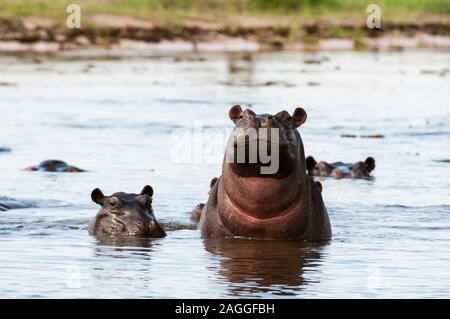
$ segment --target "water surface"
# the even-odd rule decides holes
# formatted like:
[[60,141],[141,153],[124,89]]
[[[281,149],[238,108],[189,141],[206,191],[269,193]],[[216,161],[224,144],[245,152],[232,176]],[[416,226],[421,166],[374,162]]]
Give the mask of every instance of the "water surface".
[[[182,55],[127,52],[92,52],[66,53],[53,56],[1,56],[0,64],[0,146],[12,150],[0,153],[0,201],[19,208],[0,213],[0,297],[96,297],[129,298],[184,297],[201,298],[224,297],[370,297],[450,297],[450,164],[438,161],[450,158],[449,53],[444,51],[372,52],[268,53],[251,55],[201,54]],[[189,212],[199,202],[206,200],[210,178],[220,175],[223,145],[232,124],[228,117],[229,107],[236,102],[257,112],[272,113],[285,109],[291,112],[300,105],[308,112],[308,120],[300,129],[306,151],[320,160],[353,162],[373,156],[377,162],[373,180],[321,180],[324,186],[323,196],[332,222],[333,240],[320,244],[283,241],[203,240],[197,230],[171,230],[166,238],[154,240],[98,240],[87,233],[88,222],[99,208],[89,199],[92,189],[100,186],[106,195],[118,191],[139,192],[146,183],[155,188],[154,207],[157,218],[162,221],[189,224]],[[190,160],[178,161],[176,131],[193,132],[198,125],[215,130],[216,135],[201,139],[192,133],[192,145],[208,145],[203,154],[194,146]],[[64,160],[89,172],[78,174],[62,174],[22,171],[26,167],[51,158]],[[343,138],[341,134],[384,134],[383,139]],[[306,63],[312,59],[321,59],[322,63]]]

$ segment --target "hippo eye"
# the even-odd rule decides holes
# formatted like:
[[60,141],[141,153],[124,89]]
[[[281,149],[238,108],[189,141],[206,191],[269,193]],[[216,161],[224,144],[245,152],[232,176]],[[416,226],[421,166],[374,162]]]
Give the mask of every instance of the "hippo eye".
[[115,198],[111,198],[108,203],[109,207],[112,209],[117,208],[119,205],[119,201]]
[[292,117],[290,115],[288,118],[287,116],[287,121],[291,121],[292,119]]
[[115,202],[110,202],[109,205],[112,209],[113,208],[117,207],[117,203]]
[[242,119],[245,117],[242,115],[240,115],[239,118]]

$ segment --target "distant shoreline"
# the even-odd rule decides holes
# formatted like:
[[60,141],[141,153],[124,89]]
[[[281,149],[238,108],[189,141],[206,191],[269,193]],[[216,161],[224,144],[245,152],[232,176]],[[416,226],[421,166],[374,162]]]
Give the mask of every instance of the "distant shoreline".
[[183,20],[177,25],[161,25],[142,19],[119,15],[99,14],[90,16],[88,22],[79,29],[69,29],[58,19],[41,16],[29,16],[13,19],[0,19],[0,52],[46,52],[95,48],[111,48],[180,51],[260,51],[283,50],[382,50],[417,48],[450,48],[450,25],[444,20],[439,20],[424,22],[384,22],[381,29],[369,29],[365,24],[348,21],[310,21],[290,20],[285,23],[267,18],[245,18],[243,23],[231,26],[227,23],[207,22],[197,19]]

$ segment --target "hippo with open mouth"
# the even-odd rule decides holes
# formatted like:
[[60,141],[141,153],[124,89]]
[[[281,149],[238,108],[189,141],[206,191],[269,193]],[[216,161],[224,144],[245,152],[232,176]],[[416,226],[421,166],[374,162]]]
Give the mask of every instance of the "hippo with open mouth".
[[164,229],[158,223],[154,215],[152,205],[153,188],[147,184],[142,190],[140,194],[117,192],[110,196],[105,196],[100,189],[97,188],[92,191],[91,196],[92,200],[101,206],[101,208],[94,219],[93,219],[89,228],[89,234],[94,235],[121,236],[134,236],[141,237],[162,238],[166,236]]
[[[266,239],[325,240],[330,238],[332,233],[329,218],[322,197],[320,187],[306,173],[304,149],[301,137],[297,129],[305,122],[308,114],[301,108],[297,108],[292,116],[285,110],[274,115],[264,114],[256,114],[249,109],[243,110],[238,104],[230,109],[229,115],[235,126],[229,141],[222,167],[222,175],[212,185],[207,202],[203,208],[198,226],[203,237],[240,237]],[[251,158],[251,143],[256,143],[259,147],[270,151],[272,162],[278,162],[274,170],[260,154],[256,160]],[[244,160],[235,160],[240,156],[238,150],[243,148],[247,151]],[[252,136],[247,135],[249,131],[258,133]]]
[[375,159],[372,157],[367,157],[365,161],[360,161],[356,163],[345,163],[341,162],[329,163],[322,161],[318,163],[316,161],[311,155],[306,158],[306,163],[307,169],[309,176],[316,176],[331,177],[337,179],[345,178],[360,179],[367,179],[371,177],[370,174],[375,168]]
[[77,167],[68,165],[66,162],[59,160],[46,160],[37,165],[28,167],[28,168],[24,169],[30,171],[53,172],[85,172],[85,170],[78,168]]

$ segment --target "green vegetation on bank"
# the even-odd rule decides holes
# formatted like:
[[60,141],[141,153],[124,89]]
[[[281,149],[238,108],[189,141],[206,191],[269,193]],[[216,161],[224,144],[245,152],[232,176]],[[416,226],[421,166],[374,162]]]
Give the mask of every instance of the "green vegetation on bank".
[[73,3],[79,4],[85,14],[106,13],[129,15],[145,18],[154,18],[160,15],[207,17],[220,17],[231,15],[280,16],[322,18],[357,18],[365,14],[365,9],[369,3],[379,3],[383,11],[383,17],[391,21],[405,21],[412,20],[420,16],[446,17],[450,16],[450,0],[96,0],[0,0],[0,16],[8,18],[26,15],[38,15],[56,17],[66,15],[65,9],[68,4]]
[[[81,43],[108,44],[121,39],[155,42],[166,40],[181,39],[194,42],[204,40],[218,39],[218,36],[249,38],[274,48],[280,48],[290,43],[302,42],[314,46],[321,38],[341,38],[352,39],[356,48],[363,48],[364,38],[378,36],[389,33],[401,33],[410,35],[418,32],[450,36],[450,0],[0,0],[0,40],[13,40],[21,42],[54,41],[71,41],[82,34]],[[374,3],[381,6],[382,29],[370,29],[366,27],[367,6]],[[82,29],[68,29],[65,24],[68,14],[66,10],[69,4],[80,4],[82,25]]]

